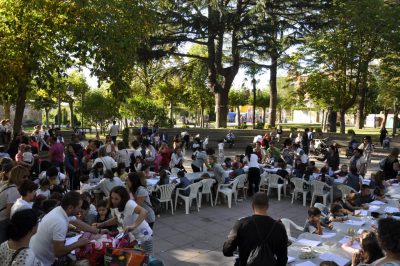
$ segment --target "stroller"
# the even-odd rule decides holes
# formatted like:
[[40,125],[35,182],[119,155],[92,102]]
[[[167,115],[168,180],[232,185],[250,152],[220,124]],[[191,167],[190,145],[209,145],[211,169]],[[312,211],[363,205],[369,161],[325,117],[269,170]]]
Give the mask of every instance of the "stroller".
[[358,147],[360,143],[354,139],[349,142],[348,147],[346,150],[346,157],[349,158],[353,156],[354,150]]
[[383,149],[389,149],[390,147],[390,138],[387,136],[386,136],[382,143]]

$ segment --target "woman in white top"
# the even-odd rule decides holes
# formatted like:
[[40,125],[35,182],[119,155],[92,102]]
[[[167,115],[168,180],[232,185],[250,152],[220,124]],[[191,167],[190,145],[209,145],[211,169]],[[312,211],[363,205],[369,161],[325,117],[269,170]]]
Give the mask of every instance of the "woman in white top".
[[104,178],[93,188],[96,189],[100,190],[106,195],[104,196],[109,197],[111,191],[114,187],[119,186],[124,186],[124,184],[119,177],[114,177],[114,176],[111,170],[106,170],[104,174]]
[[178,146],[172,154],[171,157],[170,165],[170,169],[175,168],[184,169],[183,165],[184,159],[182,152],[182,149],[179,147]]
[[127,172],[129,172],[130,162],[131,164],[130,154],[126,147],[125,143],[121,141],[117,144],[118,150],[116,153],[116,155],[115,159],[118,164],[120,163],[124,163],[125,167]]
[[99,162],[101,162],[103,165],[103,171],[115,169],[117,168],[117,162],[111,157],[107,155],[105,147],[104,146],[99,150],[98,155],[99,157],[94,160],[93,165],[95,165]]
[[[244,163],[248,165],[249,169],[248,174],[248,196],[251,197],[255,191],[255,193],[259,191],[260,177],[260,170],[258,162],[258,157],[253,151],[253,150],[252,146],[248,145],[246,148],[245,152],[245,156],[243,160]],[[253,183],[254,185],[254,192],[253,191]]]
[[99,228],[102,228],[114,225],[118,225],[119,230],[132,233],[141,246],[147,254],[152,254],[152,237],[153,231],[145,220],[147,216],[147,211],[143,208],[138,205],[134,200],[130,199],[130,196],[126,188],[121,186],[113,188],[110,195],[109,206],[110,204],[112,218],[104,222],[95,225]]

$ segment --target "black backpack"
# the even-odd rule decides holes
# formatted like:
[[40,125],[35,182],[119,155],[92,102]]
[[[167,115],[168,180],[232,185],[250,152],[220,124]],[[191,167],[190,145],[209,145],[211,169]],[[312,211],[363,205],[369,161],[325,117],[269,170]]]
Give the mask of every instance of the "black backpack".
[[277,222],[274,222],[274,223],[270,231],[265,238],[266,239],[261,239],[261,235],[259,231],[255,220],[253,216],[253,222],[255,223],[255,227],[257,231],[258,237],[260,241],[258,245],[252,249],[246,263],[247,266],[262,266],[260,265],[276,266],[277,262],[275,257],[267,242],[271,233],[272,233]]

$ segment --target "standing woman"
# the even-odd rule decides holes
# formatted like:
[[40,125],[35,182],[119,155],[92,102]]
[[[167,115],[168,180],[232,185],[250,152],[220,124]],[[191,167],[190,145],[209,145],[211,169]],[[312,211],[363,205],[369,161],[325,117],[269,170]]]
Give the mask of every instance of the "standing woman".
[[[248,166],[249,167],[248,176],[248,183],[249,181],[248,188],[248,195],[250,198],[255,191],[256,194],[259,190],[260,178],[260,171],[258,161],[258,157],[253,151],[253,149],[251,145],[247,146],[245,152],[245,156],[243,160]],[[254,185],[254,192],[253,191],[253,183]]]
[[12,206],[17,200],[21,196],[18,190],[19,187],[25,179],[29,178],[29,173],[28,169],[22,166],[16,165],[10,172],[10,177],[7,182],[6,185],[1,188],[0,193],[0,244],[7,240],[6,235],[6,229],[10,218],[10,214]]
[[142,172],[138,172],[140,173],[130,173],[128,176],[127,182],[126,182],[128,190],[131,194],[131,198],[134,199],[137,204],[145,209],[148,213],[146,220],[150,227],[153,229],[154,224],[155,220],[155,215],[150,199],[148,190],[145,187],[145,178]]
[[80,179],[81,161],[78,156],[75,149],[74,145],[70,144],[68,144],[67,148],[67,152],[65,158],[65,162],[66,172],[69,178],[69,179],[70,185],[69,183],[70,190],[78,190],[80,186]]
[[114,225],[118,225],[119,231],[131,232],[138,241],[141,246],[147,254],[151,254],[153,249],[153,243],[152,237],[153,231],[145,220],[147,215],[147,211],[143,208],[138,205],[134,200],[130,199],[129,193],[123,186],[118,186],[113,188],[110,195],[109,204],[111,211],[112,218],[102,223],[97,224],[97,227],[102,228],[108,227]]

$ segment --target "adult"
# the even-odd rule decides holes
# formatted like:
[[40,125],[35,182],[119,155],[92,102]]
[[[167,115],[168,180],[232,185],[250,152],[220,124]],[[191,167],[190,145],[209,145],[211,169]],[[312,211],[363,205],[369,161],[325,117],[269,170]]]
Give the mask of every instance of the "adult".
[[109,170],[115,171],[117,168],[117,163],[112,157],[107,154],[105,145],[102,147],[101,147],[98,153],[98,158],[95,159],[93,163],[95,165],[99,162],[101,162],[103,165],[103,169],[104,171]]
[[159,153],[161,156],[160,168],[163,169],[168,169],[171,159],[171,150],[166,142],[161,142],[161,145],[159,149]]
[[280,150],[276,147],[275,146],[275,141],[270,141],[269,146],[269,147],[266,151],[266,155],[270,163],[271,162],[276,162],[280,159],[281,155],[281,154]]
[[288,138],[286,138],[283,144],[284,146],[281,152],[281,158],[286,164],[293,165],[294,157],[292,147],[292,139]]
[[6,122],[5,120],[1,120],[0,125],[0,145],[5,145],[6,143]]
[[119,231],[131,232],[139,242],[146,253],[151,254],[153,248],[152,237],[153,231],[145,220],[147,216],[147,211],[143,208],[138,205],[135,201],[131,199],[127,190],[123,186],[113,188],[111,192],[109,201],[109,205],[111,209],[112,218],[104,222],[97,224],[97,227],[101,228],[110,226],[114,225],[118,225]]
[[367,166],[370,164],[371,160],[371,155],[374,149],[373,150],[372,140],[370,136],[365,136],[363,139],[363,143],[361,143],[358,147],[359,149],[363,151],[364,158]]
[[399,242],[400,236],[400,221],[392,218],[384,218],[379,220],[378,221],[378,238],[381,247],[384,252],[385,256],[374,263],[374,265],[394,266],[400,264],[400,246]]
[[97,189],[104,193],[105,197],[109,197],[111,191],[114,187],[119,186],[125,186],[119,177],[114,177],[114,176],[111,170],[106,170],[104,173],[104,178],[93,188],[96,189]]
[[52,164],[52,165],[57,167],[61,173],[64,173],[64,148],[63,144],[57,142],[57,137],[53,136],[54,137],[50,137],[50,143],[51,145],[48,153],[46,154],[42,154],[39,159],[44,159],[49,158]]
[[68,144],[67,148],[67,152],[65,158],[65,162],[66,172],[69,179],[69,184],[70,190],[78,190],[80,186],[80,179],[79,181],[82,164],[82,160],[79,160],[79,158],[75,149],[74,145],[70,144]]
[[170,169],[175,168],[184,169],[183,163],[184,161],[184,157],[182,153],[182,149],[180,147],[176,147],[174,152],[173,152],[171,156],[171,160],[169,165]]
[[317,160],[322,161],[324,161],[327,165],[332,171],[336,171],[339,169],[340,161],[339,153],[338,149],[334,145],[330,145],[329,148],[328,152],[325,154],[323,158],[317,158]]
[[112,123],[111,127],[110,125],[109,133],[114,144],[115,143],[116,143],[117,138],[119,131],[119,127],[120,126],[116,125],[116,121],[114,120]]
[[308,134],[309,133],[309,129],[307,127],[304,131],[304,132],[302,136],[301,142],[303,151],[308,155],[309,151],[310,142]]
[[[127,187],[131,195],[131,197],[138,205],[142,207],[146,210],[148,214],[146,218],[146,220],[150,227],[153,229],[154,224],[156,217],[155,218],[155,213],[152,207],[148,190],[146,189],[145,184],[146,182],[143,173],[139,172],[140,173],[129,173],[127,181]],[[160,180],[161,182],[161,177]]]
[[27,179],[22,182],[22,183],[18,189],[19,192],[21,196],[13,205],[10,212],[10,217],[13,217],[14,214],[19,211],[26,209],[32,209],[33,202],[35,198],[36,194],[36,190],[38,189],[38,185],[32,181],[28,179]]
[[24,265],[35,266],[39,266],[42,264],[40,262],[29,248],[29,243],[31,238],[36,232],[37,228],[38,218],[34,211],[30,209],[26,209],[20,211],[13,216],[10,221],[7,227],[7,237],[8,241],[4,242],[0,245],[0,249],[1,265],[26,266]]
[[14,134],[14,137],[9,144],[7,152],[9,154],[10,158],[15,158],[15,157],[18,152],[18,149],[21,142],[22,144],[22,139],[24,134],[22,133],[24,132],[18,132]]
[[296,143],[294,143],[293,146],[293,151],[295,161],[296,177],[302,178],[305,171],[308,163],[308,159],[309,159],[307,155],[304,151],[300,146],[300,144]]
[[202,147],[198,147],[195,151],[192,156],[192,161],[191,165],[193,172],[199,172],[203,171],[203,166],[205,163],[208,168],[208,166],[207,162],[208,156],[208,154],[204,151]]
[[254,147],[253,152],[257,155],[258,159],[258,160],[260,163],[264,162],[265,154],[265,149],[262,149],[261,143],[260,141],[256,141],[255,144],[255,149]]
[[65,245],[66,234],[67,234],[69,224],[73,225],[80,231],[88,232],[93,234],[102,233],[108,233],[108,230],[104,229],[97,229],[77,219],[75,216],[79,214],[81,208],[82,202],[81,196],[78,192],[72,191],[65,194],[61,202],[61,206],[56,207],[42,218],[41,222],[39,224],[37,232],[30,240],[29,246],[35,255],[41,262],[43,266],[48,266],[53,265],[57,257],[61,257],[66,255],[77,248],[87,245],[91,241],[85,238],[81,238],[76,242],[69,245]]
[[115,159],[118,164],[121,163],[123,163],[127,172],[129,171],[131,160],[129,152],[126,147],[125,143],[122,141],[117,144],[118,152],[117,150]]
[[271,136],[269,132],[266,132],[264,136],[261,141],[261,144],[262,148],[267,149],[269,148],[269,143],[271,140]]
[[230,146],[228,147],[232,147],[234,145],[235,139],[235,135],[230,131],[229,131],[225,138],[226,143]]
[[367,164],[363,155],[363,150],[356,148],[353,153],[353,155],[350,159],[350,167],[354,165],[357,169],[358,174],[364,176],[366,173]]
[[246,265],[251,252],[256,248],[262,244],[267,245],[272,254],[261,254],[264,256],[270,255],[270,263],[279,266],[285,266],[287,262],[287,250],[288,238],[283,224],[268,216],[269,199],[265,193],[255,193],[252,203],[253,215],[248,217],[243,218],[237,221],[230,232],[223,246],[223,254],[226,256],[232,256],[238,247],[239,251],[239,263],[236,265]]
[[383,126],[380,131],[380,138],[379,136],[381,146],[383,147],[383,142],[386,137],[387,137],[388,133],[387,128],[386,130],[385,126]]
[[111,157],[114,157],[116,152],[115,146],[115,142],[112,141],[112,139],[110,135],[106,135],[106,138],[104,146],[105,148],[106,154]]
[[211,166],[210,170],[212,170],[214,174],[214,178],[217,182],[219,184],[224,184],[229,182],[229,176],[228,174],[220,163],[218,163],[216,156],[212,155],[210,155],[209,158],[209,165]]
[[147,123],[143,123],[140,129],[140,134],[141,136],[145,136],[147,135],[149,130],[148,125]]
[[[260,170],[258,162],[258,157],[253,151],[253,150],[252,146],[248,145],[246,148],[245,153],[245,157],[243,158],[243,162],[249,167],[248,174],[248,196],[250,197],[252,196],[254,192],[258,192],[259,188],[260,178]],[[254,184],[254,189],[253,187]]]
[[143,146],[145,151],[144,162],[149,165],[153,165],[156,158],[157,151],[156,150],[153,145],[152,146],[150,140],[146,139],[144,140],[143,141]]
[[396,178],[400,169],[399,161],[398,158],[400,150],[397,148],[393,148],[391,152],[384,160],[383,170],[385,178],[385,180],[394,179]]
[[18,190],[22,183],[25,179],[29,178],[29,171],[24,167],[19,165],[12,168],[10,172],[10,177],[5,185],[1,188],[0,193],[0,243],[3,243],[6,239],[6,230],[10,217],[11,209],[13,205],[17,200],[21,196]]

